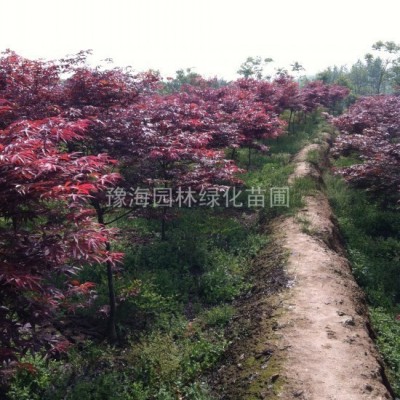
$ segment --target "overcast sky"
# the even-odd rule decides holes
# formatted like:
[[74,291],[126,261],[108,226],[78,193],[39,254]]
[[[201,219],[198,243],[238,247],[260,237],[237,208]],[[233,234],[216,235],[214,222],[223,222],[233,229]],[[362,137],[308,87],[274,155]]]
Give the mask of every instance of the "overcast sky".
[[275,60],[274,67],[288,67],[292,62],[299,61],[306,69],[307,73],[312,74],[330,65],[351,64],[370,50],[371,45],[378,40],[400,42],[400,0],[359,1],[354,0],[175,0],[70,0],[63,2],[55,0],[0,0],[0,51],[10,48],[25,57],[53,59],[85,49],[93,49],[96,59],[113,58],[116,65],[124,66],[131,65],[135,70],[158,69],[165,76],[173,76],[177,69],[191,67],[197,72],[207,77],[218,76],[233,80],[241,63],[249,56],[271,57]]

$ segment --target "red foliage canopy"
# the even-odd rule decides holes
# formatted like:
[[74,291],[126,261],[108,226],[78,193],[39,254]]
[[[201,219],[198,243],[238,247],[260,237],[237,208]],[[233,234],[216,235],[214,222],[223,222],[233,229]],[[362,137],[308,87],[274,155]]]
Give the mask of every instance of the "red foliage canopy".
[[48,341],[49,337],[40,329],[58,306],[68,301],[70,286],[57,287],[55,277],[60,274],[69,275],[80,265],[120,259],[121,254],[110,254],[106,249],[105,244],[113,233],[93,222],[91,209],[87,205],[90,195],[119,179],[118,174],[107,174],[107,168],[112,162],[107,155],[83,157],[75,153],[70,154],[60,151],[61,142],[78,138],[87,125],[87,121],[68,122],[60,118],[48,118],[34,121],[24,120],[13,123],[0,132],[0,255],[0,342],[9,359],[13,351],[21,351],[29,346]]
[[277,113],[278,109],[273,96],[275,92],[273,87],[270,83],[251,79],[241,79],[221,89],[223,96],[222,110],[227,114],[227,120],[231,123],[236,125],[239,133],[239,145],[251,148],[257,148],[261,150],[267,150],[259,141],[262,139],[274,138],[282,134],[285,124],[279,117]]
[[333,120],[334,124],[339,128],[342,134],[337,139],[334,150],[337,155],[355,153],[360,156],[361,162],[356,165],[338,170],[344,177],[353,183],[372,191],[385,193],[389,201],[399,199],[400,183],[400,97],[394,96],[375,96],[361,99],[350,108],[347,113]]
[[326,108],[331,109],[340,101],[346,98],[350,92],[348,88],[341,86],[333,84],[329,85],[325,84],[321,81],[312,81],[307,84],[301,89],[300,98],[300,102],[303,108],[307,112],[311,112],[322,106]]

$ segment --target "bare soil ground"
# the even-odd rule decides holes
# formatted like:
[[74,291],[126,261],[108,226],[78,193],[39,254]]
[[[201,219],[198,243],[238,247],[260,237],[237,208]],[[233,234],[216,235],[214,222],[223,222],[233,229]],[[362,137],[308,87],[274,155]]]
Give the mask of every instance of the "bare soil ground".
[[[316,191],[304,199],[305,207],[294,216],[281,217],[274,221],[271,228],[274,241],[257,260],[254,273],[256,277],[255,289],[238,305],[241,312],[233,326],[234,332],[243,338],[234,343],[224,363],[211,381],[219,399],[283,399],[330,400],[393,399],[379,355],[371,338],[369,320],[364,295],[353,278],[327,198],[322,191]],[[321,182],[320,172],[313,164],[306,161],[309,150],[320,151],[323,159],[329,146],[325,143],[308,145],[294,159],[295,171],[289,180],[290,184],[298,177],[310,176]]]

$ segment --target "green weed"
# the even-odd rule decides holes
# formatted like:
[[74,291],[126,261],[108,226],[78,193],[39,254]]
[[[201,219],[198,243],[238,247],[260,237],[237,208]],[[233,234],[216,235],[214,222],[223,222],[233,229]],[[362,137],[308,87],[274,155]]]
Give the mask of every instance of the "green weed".
[[219,326],[223,327],[228,324],[235,312],[234,306],[228,305],[222,305],[220,306],[216,306],[204,312],[199,316],[199,321],[206,326],[210,327]]

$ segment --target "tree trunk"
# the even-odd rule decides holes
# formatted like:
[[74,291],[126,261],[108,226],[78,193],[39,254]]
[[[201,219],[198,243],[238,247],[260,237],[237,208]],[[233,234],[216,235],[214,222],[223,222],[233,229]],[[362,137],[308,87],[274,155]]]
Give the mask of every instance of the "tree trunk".
[[[107,260],[106,265],[108,286],[109,304],[110,309],[109,312],[107,328],[107,336],[110,343],[114,343],[117,341],[116,324],[116,302],[113,271],[113,266],[111,262]],[[104,225],[104,211],[96,199],[91,202],[96,210],[98,223]],[[108,241],[106,244],[106,250],[111,252],[111,245]]]
[[384,72],[381,72],[379,77],[376,90],[376,94],[379,95],[381,91],[382,82],[383,80]]
[[163,209],[161,224],[161,240],[164,241],[166,240],[166,216],[167,210],[168,209],[164,208]]
[[[107,269],[107,274],[109,297],[109,301],[110,311],[109,315],[108,320],[107,332],[110,343],[114,343],[117,341],[116,322],[116,302],[113,271],[113,266],[111,262],[107,261],[106,265]],[[109,241],[106,245],[107,251],[111,251],[111,247]]]

